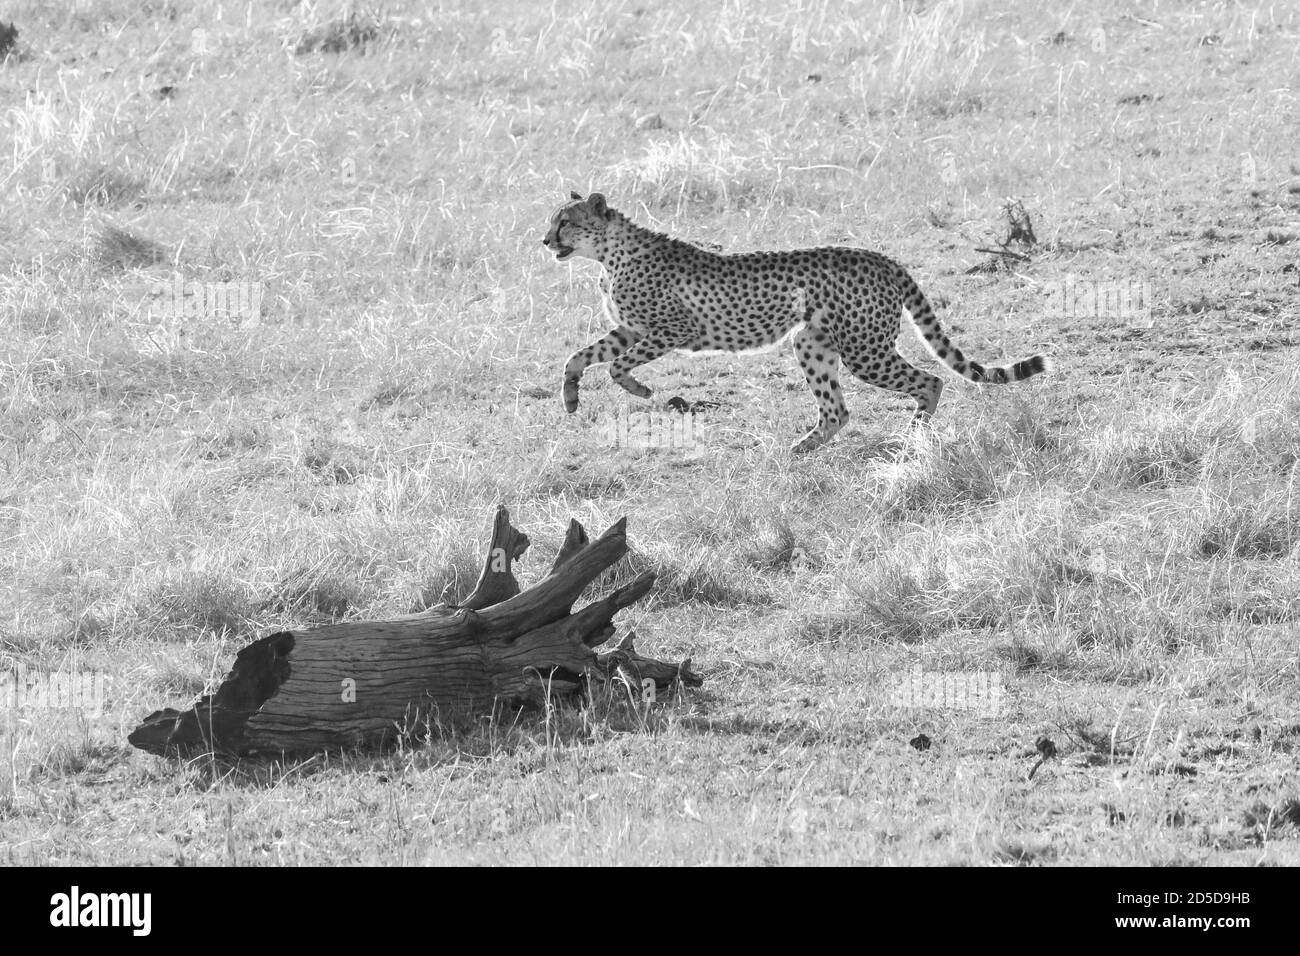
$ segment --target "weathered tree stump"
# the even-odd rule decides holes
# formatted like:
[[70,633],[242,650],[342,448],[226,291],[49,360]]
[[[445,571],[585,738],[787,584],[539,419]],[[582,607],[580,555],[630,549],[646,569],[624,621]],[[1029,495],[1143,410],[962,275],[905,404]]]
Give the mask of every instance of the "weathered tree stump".
[[592,542],[579,522],[572,521],[550,573],[522,593],[511,568],[531,543],[501,507],[496,513],[490,546],[476,588],[461,605],[443,604],[400,619],[346,623],[270,634],[242,649],[217,693],[203,697],[187,712],[166,709],[150,714],[128,737],[130,744],[156,754],[285,752],[383,744],[406,732],[417,732],[437,718],[491,710],[502,702],[535,701],[548,695],[580,692],[586,680],[627,682],[640,691],[647,679],[663,690],[678,682],[697,687],[702,679],[690,671],[689,659],[677,665],[637,655],[629,634],[608,654],[592,650],[614,635],[613,614],[644,596],[655,582],[649,571],[573,614],[573,603],[592,580],[627,553],[624,518]]

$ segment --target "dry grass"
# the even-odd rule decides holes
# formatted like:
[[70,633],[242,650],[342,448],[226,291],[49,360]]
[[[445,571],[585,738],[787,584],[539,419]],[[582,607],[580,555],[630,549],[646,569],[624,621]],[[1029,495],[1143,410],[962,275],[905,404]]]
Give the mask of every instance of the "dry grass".
[[[24,97],[0,113],[7,161],[0,181],[0,670],[108,674],[104,714],[0,709],[0,858],[9,862],[382,863],[1295,863],[1299,581],[1294,490],[1300,448],[1293,245],[1299,206],[1295,103],[1275,78],[1296,74],[1300,20],[1275,4],[1162,7],[1155,26],[1116,3],[1063,12],[1035,3],[730,3],[714,9],[624,2],[495,5],[255,5],[218,19],[204,4],[26,3],[10,11],[23,51],[0,67]],[[614,696],[581,710],[499,715],[381,755],[334,754],[277,764],[167,763],[125,748],[125,733],[150,709],[182,705],[222,676],[244,642],[273,628],[413,611],[469,589],[489,513],[506,501],[541,555],[555,550],[571,515],[596,529],[628,514],[634,552],[601,587],[652,567],[660,585],[626,620],[647,649],[696,660],[706,688],[650,707]],[[903,402],[851,385],[851,425],[822,452],[795,460],[785,451],[814,413],[789,356],[663,359],[646,374],[658,394],[719,402],[702,418],[702,455],[615,448],[603,435],[627,395],[593,372],[576,416],[564,416],[555,393],[563,357],[603,329],[591,265],[556,266],[538,244],[549,210],[571,189],[600,189],[637,220],[733,250],[850,241],[885,250],[915,271],[965,350],[989,362],[1047,350],[1059,371],[1012,390],[950,384],[934,428],[903,436]],[[890,691],[917,666],[931,674],[997,673],[1007,692],[1002,712],[899,708]],[[150,313],[150,289],[182,281],[262,283],[261,321]],[[1052,313],[1047,290],[1073,281],[1146,281],[1154,290],[1150,317]],[[971,274],[1004,231],[1006,196],[1022,198],[1042,244],[1029,263]],[[1027,779],[1045,736],[1058,753]],[[62,65],[95,54],[93,74]]]

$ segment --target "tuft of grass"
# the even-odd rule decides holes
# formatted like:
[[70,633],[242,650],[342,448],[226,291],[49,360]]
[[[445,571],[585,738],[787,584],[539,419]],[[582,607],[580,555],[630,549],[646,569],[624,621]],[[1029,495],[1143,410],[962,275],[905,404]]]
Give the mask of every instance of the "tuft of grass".
[[1258,799],[1242,812],[1241,821],[1247,837],[1257,843],[1263,843],[1270,840],[1286,839],[1300,830],[1300,797],[1289,795],[1272,804]]
[[142,613],[159,617],[167,623],[187,626],[220,634],[244,634],[251,631],[254,608],[249,588],[223,571],[197,570],[171,575],[149,588],[143,603]]
[[368,411],[387,408],[396,405],[419,393],[419,388],[415,385],[405,381],[385,381],[374,388],[358,405],[359,411]]
[[364,52],[381,38],[381,23],[375,16],[369,13],[352,10],[343,16],[306,31],[295,44],[294,55],[303,55],[314,52],[337,54],[355,50]]
[[1285,557],[1293,552],[1300,537],[1300,509],[1295,508],[1289,483],[1285,488],[1267,487],[1261,490],[1245,488],[1230,489],[1226,497],[1213,497],[1201,512],[1199,521],[1194,529],[1194,552],[1205,557],[1229,556],[1250,559],[1273,559]]
[[1245,622],[1253,625],[1288,624],[1300,619],[1300,581],[1289,563],[1268,566],[1229,564],[1228,578],[1207,597],[1209,615],[1214,618],[1230,621]]
[[1210,451],[1211,439],[1186,427],[1184,420],[1170,419],[1145,429],[1135,428],[1131,425],[1107,427],[1093,442],[1096,482],[1127,487],[1167,488],[1175,484],[1193,481],[1198,477]]
[[1016,494],[1019,490],[1032,485],[1035,478],[1051,473],[1062,445],[1049,426],[1022,406],[1009,417],[982,415],[956,433],[931,429],[915,429],[907,438],[896,458],[877,469],[874,482],[865,490],[873,496],[873,511],[885,519],[902,520],[933,514],[957,516]]
[[1057,852],[1050,842],[1019,836],[1000,837],[992,844],[991,853],[994,862],[1019,866],[1035,865],[1035,863],[1050,862],[1057,856]]
[[95,238],[93,256],[101,267],[110,270],[123,270],[148,266],[166,262],[169,258],[167,251],[158,243],[111,224],[106,224]]
[[1164,489],[1213,477],[1238,478],[1244,473],[1257,472],[1271,479],[1280,471],[1289,472],[1300,458],[1300,434],[1294,426],[1297,401],[1275,376],[1257,381],[1247,387],[1237,373],[1230,373],[1208,396],[1202,389],[1149,402],[1133,420],[1120,422],[1097,419],[1090,423],[1092,434],[1085,440],[1085,462],[1094,488],[1108,487]]
[[269,450],[271,441],[264,427],[255,423],[233,423],[224,427],[216,428],[195,437],[193,446],[198,458],[205,461],[217,461]]
[[831,599],[833,611],[819,612],[806,619],[798,631],[805,640],[913,642],[961,631],[1002,630],[1027,619],[1052,619],[1067,596],[1093,580],[1074,544],[1068,519],[1057,518],[1044,526],[1000,527],[996,522],[959,534],[934,535],[919,531],[891,540],[872,560],[842,575],[846,580]]
[[372,472],[375,467],[373,459],[357,446],[325,436],[315,436],[302,451],[301,462],[306,469],[323,481],[334,484],[347,485]]
[[453,544],[451,548],[438,554],[432,568],[421,575],[418,590],[407,610],[413,614],[443,602],[456,603],[468,596],[481,571],[483,557],[473,542],[461,541]]
[[345,617],[354,609],[366,606],[372,599],[373,593],[368,581],[358,578],[355,569],[326,564],[322,566],[297,568],[282,576],[261,604],[262,610],[295,617],[304,617],[312,623],[335,622]]
[[710,547],[697,544],[676,549],[670,557],[633,548],[597,582],[600,588],[621,586],[645,571],[653,571],[656,576],[655,586],[647,600],[647,606],[673,607],[691,604],[700,604],[721,607],[735,607],[773,604],[771,592],[759,586],[753,573],[743,568],[730,556]]
[[134,201],[142,197],[146,191],[146,184],[134,176],[108,165],[99,165],[79,172],[64,186],[64,192],[69,200],[79,205],[118,206]]

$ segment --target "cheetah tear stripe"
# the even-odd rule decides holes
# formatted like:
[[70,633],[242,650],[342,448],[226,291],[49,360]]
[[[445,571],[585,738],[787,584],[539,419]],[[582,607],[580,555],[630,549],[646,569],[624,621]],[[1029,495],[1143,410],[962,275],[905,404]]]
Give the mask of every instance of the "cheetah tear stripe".
[[851,247],[826,247],[773,252],[725,253],[645,229],[607,205],[600,193],[585,198],[576,195],[553,214],[543,243],[563,262],[579,255],[602,263],[605,313],[616,327],[602,338],[571,354],[564,367],[562,397],[566,412],[578,409],[580,378],[590,365],[608,363],[612,380],[637,398],[649,398],[653,391],[631,374],[635,369],[673,351],[743,353],[770,347],[788,338],[818,408],[818,422],[791,447],[796,453],[811,450],[831,439],[850,418],[840,383],[840,363],[864,382],[911,397],[915,403],[914,421],[924,421],[936,410],[943,387],[941,378],[910,364],[895,348],[905,309],[934,355],[958,374],[976,383],[1000,384],[1021,381],[1048,370],[1047,360],[1039,354],[1007,366],[986,367],[965,357],[944,333],[927,299],[903,267],[879,253]]

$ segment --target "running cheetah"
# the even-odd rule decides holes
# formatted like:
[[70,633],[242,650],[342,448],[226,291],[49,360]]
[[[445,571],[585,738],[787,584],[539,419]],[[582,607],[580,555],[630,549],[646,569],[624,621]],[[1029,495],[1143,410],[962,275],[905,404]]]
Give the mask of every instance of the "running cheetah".
[[837,375],[840,360],[862,381],[911,396],[917,404],[914,422],[927,420],[935,410],[944,384],[939,377],[914,367],[895,349],[904,307],[937,357],[961,376],[975,383],[1001,384],[1024,380],[1047,370],[1047,360],[1039,354],[1006,367],[986,367],[966,358],[944,333],[925,296],[904,268],[881,254],[857,248],[827,247],[789,251],[724,254],[640,227],[606,204],[605,196],[594,192],[586,199],[576,193],[554,213],[544,243],[562,262],[576,255],[594,259],[605,267],[602,284],[605,313],[616,328],[599,340],[574,353],[566,362],[562,393],[566,412],[577,409],[579,380],[588,365],[611,362],[611,379],[635,396],[648,399],[652,390],[631,376],[632,370],[674,350],[741,352],[771,346],[792,335],[795,354],[819,406],[819,422],[791,448],[798,454],[825,444],[849,419]]

